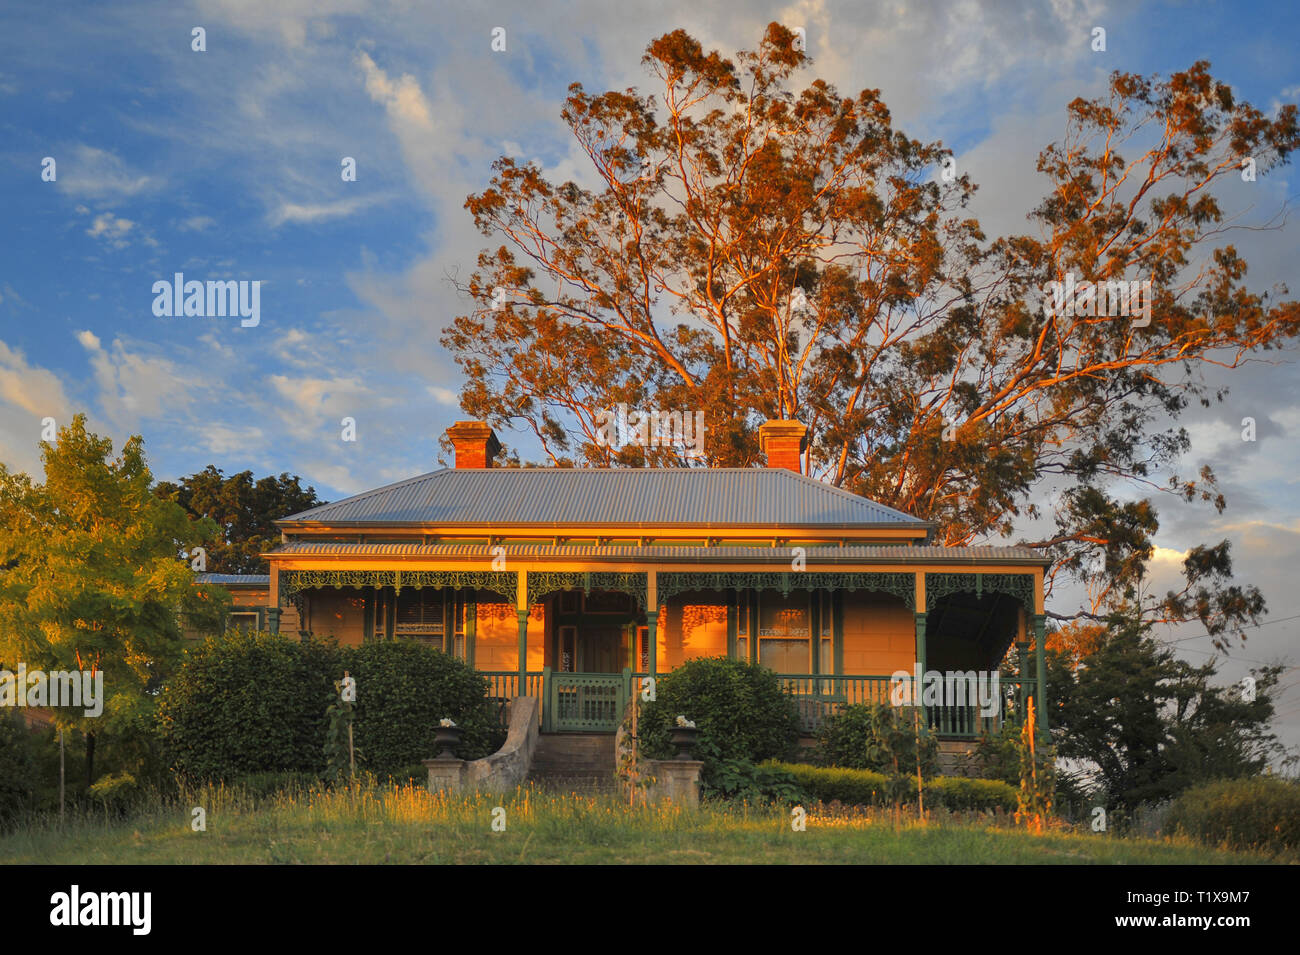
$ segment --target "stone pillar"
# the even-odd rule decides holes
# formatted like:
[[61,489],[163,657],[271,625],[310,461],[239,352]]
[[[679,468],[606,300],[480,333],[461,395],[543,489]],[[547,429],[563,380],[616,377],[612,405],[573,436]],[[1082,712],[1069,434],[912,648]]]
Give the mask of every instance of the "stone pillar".
[[700,779],[703,762],[696,760],[660,760],[651,762],[651,771],[656,778],[655,793],[660,798],[692,808],[697,808],[699,804]]
[[431,793],[445,790],[452,793],[457,793],[462,790],[464,782],[466,764],[464,760],[435,758],[423,760],[423,764],[428,770],[428,788]]

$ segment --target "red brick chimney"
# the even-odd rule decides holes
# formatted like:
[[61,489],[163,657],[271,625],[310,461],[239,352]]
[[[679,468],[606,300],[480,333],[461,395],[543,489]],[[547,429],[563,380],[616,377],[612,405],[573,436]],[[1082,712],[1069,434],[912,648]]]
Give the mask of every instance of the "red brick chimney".
[[502,448],[493,430],[487,423],[478,421],[457,422],[447,429],[447,435],[454,445],[455,459],[454,466],[458,469],[482,469],[492,467],[492,461]]
[[801,454],[807,444],[807,428],[801,422],[788,420],[769,420],[759,427],[760,448],[767,458],[767,466],[771,468],[785,468],[802,474]]

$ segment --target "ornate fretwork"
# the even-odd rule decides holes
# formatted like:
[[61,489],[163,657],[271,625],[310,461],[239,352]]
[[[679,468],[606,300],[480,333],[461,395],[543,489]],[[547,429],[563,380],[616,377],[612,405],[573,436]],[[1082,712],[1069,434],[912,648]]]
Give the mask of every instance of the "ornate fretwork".
[[399,591],[404,587],[450,587],[458,589],[487,590],[501,595],[511,602],[516,598],[517,576],[514,571],[449,571],[351,570],[301,570],[280,572],[280,592],[283,600],[307,589],[331,587],[392,587]]
[[1034,609],[1034,576],[1030,574],[941,573],[926,573],[926,593],[928,607],[933,608],[935,600],[951,594],[966,593],[981,597],[984,593],[995,594],[1005,594],[1020,602],[1025,609],[1032,613]]
[[527,599],[530,606],[549,594],[559,591],[572,590],[582,590],[585,594],[595,590],[623,592],[632,596],[640,608],[645,609],[647,592],[647,574],[643,572],[586,572],[530,571],[527,576]]
[[786,596],[794,590],[811,590],[884,592],[898,597],[910,608],[915,607],[915,581],[912,573],[799,571],[775,573],[767,572],[705,572],[659,573],[657,590],[659,603],[663,604],[670,596],[687,591],[722,591],[732,589],[774,589]]

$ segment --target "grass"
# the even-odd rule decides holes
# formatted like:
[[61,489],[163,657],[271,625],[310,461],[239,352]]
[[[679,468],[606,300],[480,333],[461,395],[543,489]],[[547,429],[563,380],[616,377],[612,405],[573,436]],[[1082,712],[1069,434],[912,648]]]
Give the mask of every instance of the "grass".
[[[633,806],[609,796],[566,795],[525,788],[504,796],[431,794],[419,787],[389,785],[335,790],[307,789],[256,798],[241,790],[208,787],[118,820],[90,813],[70,818],[61,829],[56,820],[40,820],[0,838],[0,863],[87,864],[373,863],[430,864],[605,863],[609,864],[684,863],[1199,864],[1278,862],[1262,854],[1208,849],[1184,840],[1151,840],[1064,830],[1037,835],[1012,827],[1007,819],[955,814],[905,820],[896,828],[888,811],[857,813],[809,811],[806,832],[792,832],[789,813],[779,809],[706,805],[695,811],[671,805]],[[206,808],[206,832],[191,831],[191,807]],[[493,831],[494,809],[504,809],[505,831]]]

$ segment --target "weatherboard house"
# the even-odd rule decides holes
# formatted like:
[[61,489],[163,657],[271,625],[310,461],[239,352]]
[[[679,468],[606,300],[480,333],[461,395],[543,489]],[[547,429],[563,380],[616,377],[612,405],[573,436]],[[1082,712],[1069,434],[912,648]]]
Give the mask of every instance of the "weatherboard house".
[[267,629],[336,638],[340,644],[402,639],[423,641],[468,662],[487,678],[493,699],[538,698],[543,732],[614,732],[633,688],[694,658],[722,656],[772,668],[796,702],[806,732],[845,703],[891,701],[891,677],[900,672],[995,673],[1007,658],[1017,675],[1000,683],[992,707],[970,699],[921,700],[940,739],[960,748],[1003,719],[1018,720],[1043,680],[1043,557],[1023,547],[953,547],[934,544],[932,524],[800,474],[805,428],[796,421],[768,421],[759,431],[768,466],[742,469],[504,469],[491,466],[500,446],[488,424],[462,421],[448,429],[456,464],[281,519],[282,543],[267,554],[270,578],[230,580],[243,613]]

